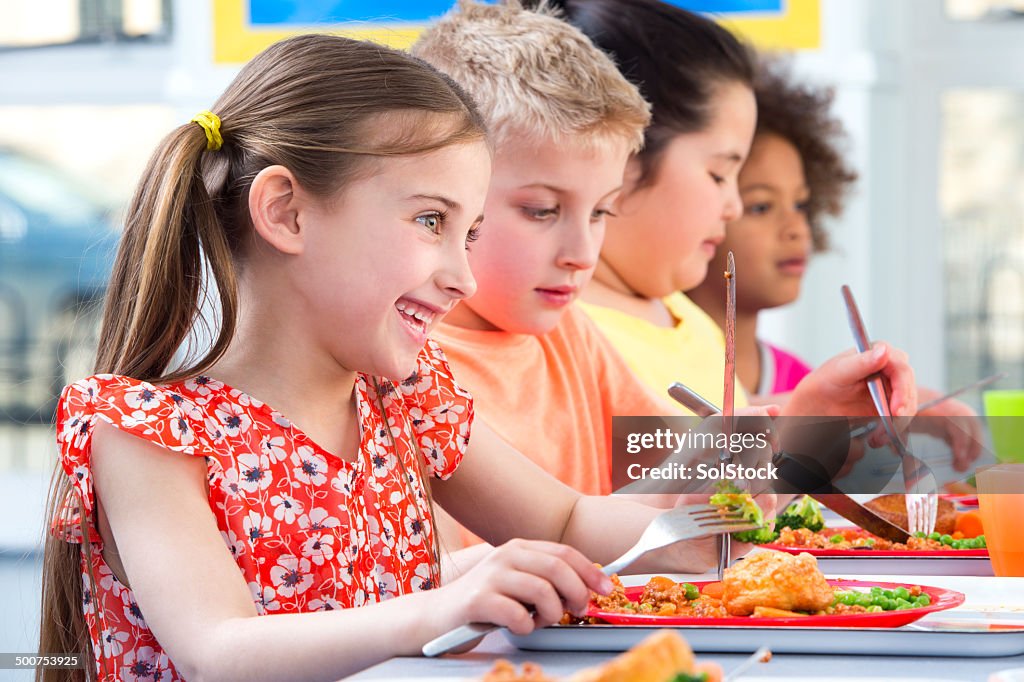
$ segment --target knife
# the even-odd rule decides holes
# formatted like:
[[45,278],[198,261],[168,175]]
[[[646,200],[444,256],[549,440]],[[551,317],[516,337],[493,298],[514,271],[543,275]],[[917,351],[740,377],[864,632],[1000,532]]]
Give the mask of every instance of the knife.
[[811,493],[810,496],[841,516],[863,529],[879,537],[898,543],[906,543],[910,536],[907,531],[871,511],[846,494],[833,487],[833,491],[826,493]]

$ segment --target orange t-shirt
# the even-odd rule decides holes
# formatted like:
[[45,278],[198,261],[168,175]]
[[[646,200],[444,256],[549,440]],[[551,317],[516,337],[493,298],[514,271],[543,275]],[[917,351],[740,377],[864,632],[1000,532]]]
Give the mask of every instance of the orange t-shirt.
[[611,494],[612,416],[680,415],[682,409],[659,399],[633,375],[623,359],[581,310],[571,305],[555,329],[541,336],[494,331],[471,330],[441,323],[434,332],[434,338],[442,346],[458,382],[472,394],[477,415],[503,439],[561,481],[587,495]]

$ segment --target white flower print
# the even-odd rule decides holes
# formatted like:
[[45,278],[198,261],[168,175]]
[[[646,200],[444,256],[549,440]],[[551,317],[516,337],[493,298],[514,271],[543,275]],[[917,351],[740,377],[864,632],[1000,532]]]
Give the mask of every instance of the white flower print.
[[253,493],[267,488],[272,483],[272,477],[269,472],[270,462],[268,456],[249,453],[238,456],[239,486],[248,492]]
[[225,401],[220,403],[214,412],[218,421],[222,426],[225,433],[230,437],[236,437],[241,433],[246,433],[251,426],[252,422],[246,411],[239,405]]
[[272,586],[262,586],[256,582],[251,581],[247,584],[255,604],[260,615],[264,615],[268,612],[280,610],[281,606],[276,597],[276,592]]
[[101,563],[98,571],[99,579],[99,586],[102,592],[108,592],[119,598],[125,587],[113,573],[107,564],[104,562]]
[[309,611],[324,611],[339,610],[345,608],[336,599],[327,597],[323,599],[314,599],[309,602],[307,606]]
[[406,533],[412,546],[419,546],[424,540],[425,534],[429,532],[429,523],[426,519],[421,520],[419,511],[412,505],[409,505],[403,520]]
[[144,383],[132,389],[127,390],[124,394],[124,403],[134,410],[141,410],[146,411],[161,406],[161,396],[153,386]]
[[121,419],[121,425],[127,429],[132,429],[138,426],[156,421],[160,417],[156,414],[151,414],[141,410],[136,410],[129,414],[122,414]]
[[273,411],[271,415],[272,421],[277,425],[283,428],[288,429],[292,428],[292,422],[281,414],[279,412]]
[[311,585],[313,580],[309,558],[299,558],[292,555],[281,555],[277,561],[277,565],[271,568],[270,575],[277,592],[281,596],[290,598],[294,595],[304,593]]
[[271,517],[262,515],[257,511],[251,510],[243,520],[243,528],[250,543],[254,543],[256,540],[265,536],[271,532],[273,524],[273,520]]
[[310,560],[317,566],[321,566],[333,559],[335,555],[334,536],[329,533],[319,533],[308,538],[304,543],[302,549],[302,555]]
[[427,436],[420,437],[420,446],[421,452],[425,454],[427,458],[429,467],[433,471],[437,471],[443,468],[445,461],[445,450],[441,443],[432,438]]
[[431,415],[425,412],[420,407],[414,407],[409,410],[409,419],[415,433],[420,434],[431,431],[435,428],[435,423]]
[[431,566],[427,563],[421,563],[416,568],[414,574],[415,576],[412,581],[412,587],[414,591],[424,591],[432,589],[436,586],[431,575]]
[[464,415],[466,409],[464,405],[447,402],[441,402],[440,404],[432,408],[429,413],[438,424],[457,424],[465,418]]
[[283,436],[278,436],[272,437],[268,436],[264,436],[261,440],[260,446],[261,452],[269,457],[272,462],[280,462],[286,459],[288,455],[284,448],[285,440]]
[[120,656],[124,650],[123,643],[127,641],[130,633],[118,630],[103,629],[100,636],[103,654],[104,657],[109,659],[112,656]]
[[241,493],[241,475],[237,468],[232,467],[224,471],[220,484],[221,488],[229,497],[236,498],[240,497]]
[[60,440],[65,443],[69,443],[74,448],[79,449],[83,447],[90,437],[92,428],[92,422],[96,416],[92,415],[85,415],[80,412],[71,416],[63,422]]
[[221,423],[217,419],[212,416],[208,416],[204,421],[206,433],[209,437],[213,445],[219,445],[227,439],[227,434]]
[[370,460],[374,476],[381,477],[386,476],[389,472],[397,467],[398,460],[394,454],[382,450],[370,456]]
[[303,511],[302,504],[290,496],[281,494],[272,496],[270,502],[274,507],[274,519],[281,520],[288,524],[294,523],[298,515]]
[[387,572],[383,572],[378,565],[376,571],[377,575],[377,592],[382,600],[389,599],[398,595],[398,590],[397,581],[393,573]]
[[429,372],[423,372],[419,369],[397,385],[397,387],[400,393],[405,396],[409,396],[427,392],[433,385],[434,379]]
[[303,514],[298,520],[299,527],[306,530],[311,530],[333,528],[340,526],[340,520],[332,516],[323,508],[312,508],[308,514]]
[[327,480],[325,473],[327,469],[326,459],[321,455],[314,452],[310,446],[300,446],[291,457],[291,463],[296,466],[293,470],[295,478],[302,482],[318,486],[323,485]]
[[127,680],[149,680],[155,682],[164,679],[169,665],[169,659],[165,653],[158,653],[151,646],[144,646],[137,649],[130,649],[126,652],[123,660],[124,664],[121,671],[121,678]]
[[74,468],[73,475],[75,481],[80,491],[87,491],[91,490],[92,485],[90,481],[91,472],[87,466],[79,465]]
[[237,402],[238,404],[246,407],[250,406],[258,408],[264,406],[263,402],[243,392],[236,390],[232,390],[231,395]]
[[189,445],[196,439],[191,424],[185,416],[179,412],[171,417],[170,422],[170,429],[173,436],[183,445]]
[[221,391],[225,385],[221,382],[217,381],[205,376],[200,376],[185,382],[185,386],[190,392],[194,392],[201,396],[209,396],[215,391]]
[[72,385],[72,389],[81,395],[81,399],[85,400],[86,404],[92,404],[100,392],[99,385],[95,377],[90,377],[76,382]]
[[404,564],[408,564],[411,563],[414,557],[414,553],[411,548],[409,539],[405,537],[400,537],[395,547],[395,554],[399,561]]
[[146,630],[147,626],[142,613],[132,593],[126,589],[121,593],[124,613],[129,622],[138,627]]
[[239,540],[235,532],[232,530],[225,531],[221,529],[220,533],[233,558],[237,559],[240,556],[245,555],[245,544]]

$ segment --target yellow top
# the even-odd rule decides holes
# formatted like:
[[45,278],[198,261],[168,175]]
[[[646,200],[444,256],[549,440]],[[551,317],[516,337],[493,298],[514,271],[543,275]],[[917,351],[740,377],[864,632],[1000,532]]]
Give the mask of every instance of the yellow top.
[[[683,383],[716,405],[721,405],[724,392],[724,335],[712,318],[682,293],[675,293],[662,300],[676,321],[675,327],[659,327],[645,320],[609,307],[584,303],[580,305],[624,358],[634,373],[658,395],[664,396],[669,386],[675,382]],[[735,394],[735,408],[748,406],[747,397],[737,379]]]

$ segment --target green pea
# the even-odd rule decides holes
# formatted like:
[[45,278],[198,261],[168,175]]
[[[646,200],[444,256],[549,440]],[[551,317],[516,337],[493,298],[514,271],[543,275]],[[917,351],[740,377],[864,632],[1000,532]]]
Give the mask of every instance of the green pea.
[[939,533],[937,532],[933,532],[927,535],[928,539],[935,540],[939,540],[943,536]]
[[898,609],[898,603],[896,599],[888,599],[885,608],[888,611],[892,611]]
[[948,534],[944,534],[939,538],[942,543],[947,545],[951,544],[953,540],[952,536]]
[[897,600],[901,599],[905,600],[909,598],[910,594],[908,590],[905,587],[901,586],[893,590],[893,595]]
[[695,584],[685,583],[684,586],[686,599],[691,600],[691,601],[697,599],[700,595],[699,589]]
[[878,605],[873,605],[868,607],[867,608],[867,612],[881,612],[884,610],[882,606]]
[[913,533],[914,537],[921,538],[925,538],[926,534],[921,531],[920,531]]
[[923,595],[918,596],[916,600],[919,606],[929,606],[931,602],[930,596],[926,594],[921,594]]
[[834,544],[836,544],[840,543],[844,541],[844,536],[840,534],[837,534],[830,537],[830,542]]
[[882,588],[876,586],[870,588],[870,594],[873,596],[877,596],[882,595],[884,594]]
[[976,541],[980,541],[980,547],[985,548],[987,547],[987,543],[986,538],[984,534],[977,536]]

